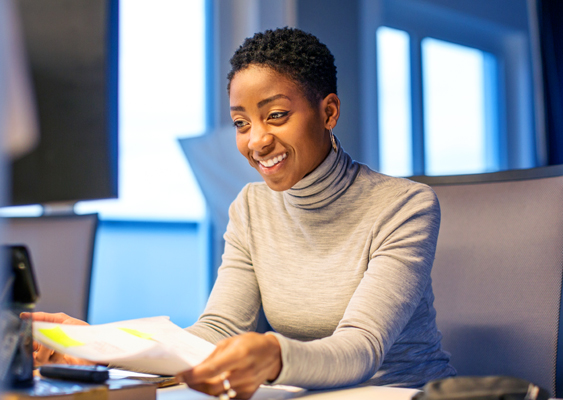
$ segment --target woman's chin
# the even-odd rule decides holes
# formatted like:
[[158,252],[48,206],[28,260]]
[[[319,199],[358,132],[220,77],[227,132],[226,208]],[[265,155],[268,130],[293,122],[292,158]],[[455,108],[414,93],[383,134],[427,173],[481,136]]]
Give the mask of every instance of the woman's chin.
[[282,192],[280,191],[285,191],[289,189],[294,186],[296,182],[294,183],[288,180],[284,179],[276,179],[270,176],[265,176],[261,174],[265,182],[269,188],[275,191]]

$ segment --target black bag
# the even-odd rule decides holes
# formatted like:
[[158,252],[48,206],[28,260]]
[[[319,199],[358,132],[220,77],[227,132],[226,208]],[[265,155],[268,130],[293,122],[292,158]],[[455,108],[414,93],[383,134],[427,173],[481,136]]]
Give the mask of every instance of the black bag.
[[482,400],[547,400],[549,396],[548,392],[544,389],[539,387],[528,381],[519,378],[500,376],[490,376],[486,377],[455,377],[431,381],[424,386],[422,391],[413,396],[412,400],[467,400],[471,399]]

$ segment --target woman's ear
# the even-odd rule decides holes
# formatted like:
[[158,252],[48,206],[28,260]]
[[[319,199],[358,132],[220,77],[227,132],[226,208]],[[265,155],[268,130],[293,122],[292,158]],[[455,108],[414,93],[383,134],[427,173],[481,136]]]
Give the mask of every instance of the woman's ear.
[[340,113],[340,101],[337,95],[333,93],[331,93],[324,98],[322,102],[322,110],[326,129],[333,128],[337,125]]

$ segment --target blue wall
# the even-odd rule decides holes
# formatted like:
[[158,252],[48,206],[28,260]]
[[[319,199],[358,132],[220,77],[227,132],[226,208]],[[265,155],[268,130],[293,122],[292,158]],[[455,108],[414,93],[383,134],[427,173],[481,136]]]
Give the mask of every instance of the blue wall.
[[100,221],[96,240],[88,322],[96,324],[159,315],[167,315],[178,325],[184,327],[192,324],[203,310],[208,297],[208,246],[205,225],[195,223],[118,221]]

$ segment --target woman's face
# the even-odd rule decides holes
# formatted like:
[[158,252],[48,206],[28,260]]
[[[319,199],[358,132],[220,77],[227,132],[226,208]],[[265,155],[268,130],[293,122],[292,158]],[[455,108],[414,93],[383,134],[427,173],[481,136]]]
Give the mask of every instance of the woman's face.
[[331,95],[319,102],[318,108],[312,107],[300,88],[293,81],[269,68],[261,66],[251,66],[236,73],[231,82],[230,89],[230,99],[231,117],[236,128],[236,139],[238,149],[258,171],[271,189],[281,191],[289,189],[319,165],[327,155],[330,148],[330,139],[326,129],[336,125],[337,113],[326,107],[327,98],[335,98],[339,105],[337,95]]

